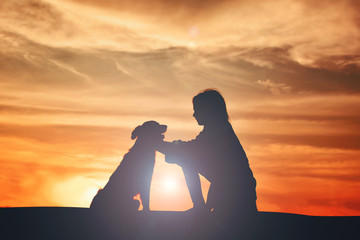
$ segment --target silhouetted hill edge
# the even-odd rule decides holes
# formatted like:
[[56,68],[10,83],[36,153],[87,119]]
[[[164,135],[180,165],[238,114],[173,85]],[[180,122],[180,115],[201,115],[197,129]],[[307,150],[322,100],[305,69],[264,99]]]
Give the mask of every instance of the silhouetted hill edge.
[[[89,208],[55,207],[20,207],[18,208],[0,208],[0,239],[52,239],[86,240],[89,239],[104,239],[102,236],[103,232],[98,221],[91,213]],[[278,240],[307,239],[360,239],[360,216],[338,216],[334,217],[322,216],[312,216],[286,213],[266,212],[260,212],[259,216],[249,229],[252,233],[250,239],[274,239]],[[191,230],[197,224],[193,213],[189,212],[177,212],[153,211],[147,214],[140,212],[136,215],[138,225],[136,239],[155,239],[159,240],[164,239],[192,239]],[[194,236],[193,239],[199,239]]]

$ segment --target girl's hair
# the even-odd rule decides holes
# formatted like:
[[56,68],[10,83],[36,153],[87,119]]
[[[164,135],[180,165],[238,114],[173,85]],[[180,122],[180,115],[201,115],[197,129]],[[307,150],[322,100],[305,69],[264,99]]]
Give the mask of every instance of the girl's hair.
[[222,96],[216,89],[207,89],[203,90],[199,93],[193,98],[193,102],[194,106],[196,106],[210,114],[215,118],[228,121],[229,119],[224,98]]

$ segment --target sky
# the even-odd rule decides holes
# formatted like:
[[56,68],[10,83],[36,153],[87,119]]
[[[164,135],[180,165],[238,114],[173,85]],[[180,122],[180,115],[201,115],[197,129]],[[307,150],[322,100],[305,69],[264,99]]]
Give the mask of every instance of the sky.
[[[0,207],[57,206],[88,207],[97,190],[104,186],[124,155],[135,142],[130,138],[133,129],[147,120],[155,120],[168,126],[165,141],[195,139],[202,129],[192,116],[192,97],[205,88],[217,88],[226,100],[231,123],[248,156],[250,166],[257,181],[257,204],[260,211],[283,212],[313,215],[360,215],[360,21],[358,1],[262,0],[186,0],[182,1],[112,0],[7,0],[0,3]],[[151,189],[151,210],[188,210],[192,205],[182,172],[178,166],[165,163],[163,155],[158,152]],[[205,196],[210,183],[201,176]]]

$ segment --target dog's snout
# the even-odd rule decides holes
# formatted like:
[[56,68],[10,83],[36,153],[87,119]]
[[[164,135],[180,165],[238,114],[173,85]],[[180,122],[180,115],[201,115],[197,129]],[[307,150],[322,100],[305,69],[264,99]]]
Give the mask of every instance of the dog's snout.
[[167,130],[167,125],[160,125],[160,127],[161,133],[165,133]]

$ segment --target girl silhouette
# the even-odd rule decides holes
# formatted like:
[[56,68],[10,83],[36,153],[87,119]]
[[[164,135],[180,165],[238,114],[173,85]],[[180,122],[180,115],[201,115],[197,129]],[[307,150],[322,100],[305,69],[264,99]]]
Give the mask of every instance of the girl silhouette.
[[[182,167],[187,185],[194,205],[194,210],[205,209],[210,212],[218,219],[225,224],[230,225],[237,219],[250,218],[257,214],[256,198],[256,181],[250,168],[247,157],[229,121],[225,101],[219,92],[213,89],[205,89],[193,98],[194,116],[200,126],[204,126],[203,130],[194,140],[188,141],[178,141],[170,142],[162,141],[159,145],[158,150],[165,154],[167,163],[176,163]],[[199,174],[203,175],[211,183],[207,198],[206,205],[202,195]]]

